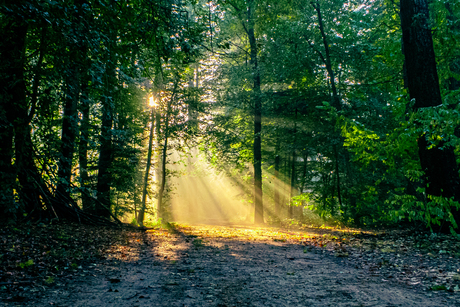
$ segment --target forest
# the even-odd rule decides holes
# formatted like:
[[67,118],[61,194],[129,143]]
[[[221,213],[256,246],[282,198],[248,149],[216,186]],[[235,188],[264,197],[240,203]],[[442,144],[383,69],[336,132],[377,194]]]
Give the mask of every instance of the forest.
[[[460,4],[456,1],[394,0],[279,0],[128,0],[124,1],[84,0],[53,1],[5,0],[0,8],[1,33],[0,94],[0,208],[2,225],[65,219],[85,224],[132,223],[143,227],[163,221],[243,220],[258,224],[308,223],[317,216],[331,223],[350,226],[381,227],[416,224],[454,234],[459,232],[460,214],[459,140],[460,134]],[[217,199],[210,192],[223,194]]]
[[0,303],[10,306],[380,306],[460,306],[460,1],[452,0],[2,0],[0,10]]

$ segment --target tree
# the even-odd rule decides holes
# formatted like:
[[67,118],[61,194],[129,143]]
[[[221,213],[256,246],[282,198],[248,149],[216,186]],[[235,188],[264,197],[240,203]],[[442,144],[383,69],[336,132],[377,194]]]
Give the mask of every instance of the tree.
[[82,73],[84,73],[84,60],[86,56],[86,45],[84,36],[87,32],[84,28],[86,17],[86,6],[87,4],[85,0],[80,0],[75,2],[70,18],[70,25],[67,30],[66,39],[67,46],[69,51],[65,59],[65,89],[64,108],[61,135],[61,153],[58,165],[58,182],[56,190],[57,197],[62,198],[62,201],[70,201],[71,175],[76,138],[78,121],[77,106],[80,98],[82,82],[86,79]]
[[[401,0],[401,24],[403,36],[403,45],[406,64],[408,86],[410,98],[414,100],[414,110],[419,110],[436,107],[442,105],[442,101],[437,71],[429,18],[428,4],[426,0]],[[433,196],[442,196],[447,199],[453,199],[460,202],[460,184],[459,171],[454,150],[443,140],[438,142],[430,140],[430,133],[427,131],[421,135],[417,141],[421,166],[425,174],[426,194]],[[458,209],[452,208],[456,224],[460,226],[460,213]]]
[[[19,8],[27,2],[25,0],[15,4],[9,3],[10,13],[2,11],[1,20],[1,29],[4,36],[0,44],[0,54],[4,61],[2,61],[0,75],[1,80],[0,103],[0,117],[2,123],[0,127],[0,140],[2,144],[0,148],[0,165],[3,170],[1,174],[1,183],[0,183],[2,195],[0,208],[6,217],[14,218],[17,213],[16,206],[13,196],[14,181],[18,172],[24,173],[24,169],[20,169],[23,163],[19,161],[13,166],[14,147],[17,153],[21,153],[25,151],[21,143],[17,142],[23,135],[13,141],[14,135],[18,133],[27,133],[28,124],[27,120],[28,116],[27,112],[26,93],[24,74],[26,58],[25,53],[26,36],[28,28],[27,19]],[[25,185],[20,190],[22,196],[26,196],[21,192],[25,192]],[[14,142],[18,143],[13,147]],[[26,184],[23,180],[22,184]]]
[[254,170],[254,220],[255,224],[264,223],[263,197],[262,186],[262,155],[261,151],[262,127],[262,111],[261,82],[260,73],[258,65],[258,52],[257,43],[255,35],[255,19],[256,1],[248,1],[247,14],[247,24],[243,23],[250,45],[250,61],[253,71],[253,96],[254,118],[254,143],[253,148],[254,160],[253,164]]
[[148,145],[148,152],[146,169],[144,179],[142,197],[141,207],[138,214],[137,219],[137,223],[141,226],[143,226],[144,216],[146,207],[146,203],[148,183],[148,179],[150,174],[151,160],[152,158],[154,129],[155,125],[155,109],[154,111],[155,105],[154,99],[152,96],[149,105],[152,109],[151,112],[150,129]]

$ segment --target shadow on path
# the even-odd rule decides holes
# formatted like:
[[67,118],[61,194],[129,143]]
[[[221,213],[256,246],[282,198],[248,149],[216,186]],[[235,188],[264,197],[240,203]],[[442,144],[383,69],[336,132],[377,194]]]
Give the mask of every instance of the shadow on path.
[[[279,229],[241,226],[201,226],[174,227],[167,231],[148,231],[142,240],[122,257],[108,261],[91,272],[93,277],[70,282],[47,296],[22,305],[37,306],[84,306],[456,306],[455,302],[438,297],[429,297],[424,293],[384,281],[380,277],[370,276],[359,270],[345,265],[341,259],[326,255],[321,249],[274,239],[272,234],[282,235],[290,233]],[[323,229],[318,234],[325,234]]]

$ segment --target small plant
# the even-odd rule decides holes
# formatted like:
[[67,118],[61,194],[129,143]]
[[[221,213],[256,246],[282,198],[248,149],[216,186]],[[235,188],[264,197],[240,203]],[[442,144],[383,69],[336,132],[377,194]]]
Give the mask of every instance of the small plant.
[[144,225],[151,228],[155,228],[162,227],[164,223],[162,219],[163,218],[159,218],[159,219],[155,221],[149,220],[145,222],[144,221]]
[[48,276],[46,280],[44,281],[48,284],[51,284],[55,282],[55,278],[52,276]]
[[439,291],[448,290],[446,286],[444,285],[435,285],[431,286],[430,290],[435,291]]
[[197,248],[205,246],[203,244],[203,243],[202,239],[196,239],[192,241],[192,244]]
[[34,263],[32,259],[30,259],[26,262],[22,263],[18,263],[18,266],[23,269],[24,268],[28,267],[33,265]]

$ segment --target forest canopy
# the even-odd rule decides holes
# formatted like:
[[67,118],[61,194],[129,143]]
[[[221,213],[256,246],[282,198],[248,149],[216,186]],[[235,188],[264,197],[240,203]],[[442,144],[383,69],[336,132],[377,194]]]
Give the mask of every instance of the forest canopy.
[[245,220],[257,223],[312,222],[313,214],[346,225],[371,226],[413,223],[459,233],[460,217],[460,139],[460,3],[452,1],[402,0],[307,1],[299,0],[134,0],[130,1],[88,0],[34,1],[4,1],[0,8],[0,145],[0,218],[2,223],[66,219],[89,224],[131,222],[140,226],[157,221],[202,221],[206,219]]

